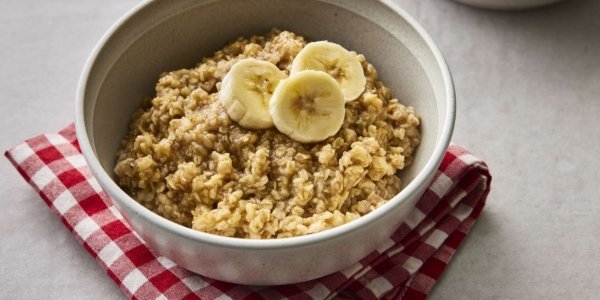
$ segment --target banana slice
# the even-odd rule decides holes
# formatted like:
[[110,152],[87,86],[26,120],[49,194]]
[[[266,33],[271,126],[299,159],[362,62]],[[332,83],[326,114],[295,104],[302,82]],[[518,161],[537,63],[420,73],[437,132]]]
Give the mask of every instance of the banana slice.
[[219,98],[221,102],[231,119],[235,121],[245,128],[252,129],[265,129],[273,126],[273,121],[269,112],[269,103],[272,96],[273,92],[281,80],[287,77],[285,73],[277,68],[274,64],[264,61],[257,60],[252,58],[247,58],[235,63],[223,79],[219,93]]
[[298,142],[307,143],[322,141],[336,133],[341,128],[345,115],[345,100],[338,84],[333,77],[322,71],[307,70],[293,74],[287,79],[281,81],[275,90],[269,106],[275,127],[281,132]]
[[319,41],[307,44],[298,54],[292,62],[291,74],[305,70],[313,70],[324,71],[333,77],[339,84],[346,101],[352,101],[359,97],[365,89],[366,81],[363,69],[356,55],[350,52],[338,44],[326,41]]

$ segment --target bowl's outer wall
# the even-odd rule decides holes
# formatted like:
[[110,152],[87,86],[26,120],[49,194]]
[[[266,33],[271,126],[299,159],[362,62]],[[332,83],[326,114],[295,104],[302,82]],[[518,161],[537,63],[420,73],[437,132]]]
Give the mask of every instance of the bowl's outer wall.
[[277,249],[247,249],[231,248],[208,244],[200,244],[196,241],[176,236],[170,231],[154,223],[146,221],[136,216],[137,212],[129,207],[119,208],[126,219],[141,237],[152,247],[181,266],[207,277],[235,283],[250,285],[276,285],[307,281],[317,278],[348,267],[367,255],[382,243],[393,243],[389,238],[394,231],[412,210],[426,186],[421,186],[417,192],[404,201],[391,212],[376,222],[369,223],[356,231],[317,243],[313,243],[297,247],[284,247]]
[[[155,249],[184,267],[213,278],[245,284],[279,284],[302,281],[318,277],[348,266],[357,261],[387,239],[411,210],[435,172],[424,174],[423,184],[390,201],[389,212],[353,231],[314,243],[279,249],[246,249],[206,243],[175,233],[148,216],[143,207],[124,194],[103,172],[112,176],[116,152],[126,132],[131,116],[138,108],[143,98],[154,96],[153,87],[161,72],[192,66],[238,36],[264,33],[273,27],[292,31],[305,36],[310,40],[330,40],[363,54],[377,68],[380,78],[403,103],[413,106],[422,117],[423,140],[413,165],[401,175],[405,184],[411,182],[431,160],[441,160],[431,156],[441,140],[450,138],[439,135],[448,122],[447,105],[454,105],[452,91],[448,91],[449,74],[444,73],[445,65],[436,58],[430,46],[410,23],[381,2],[356,0],[348,1],[283,1],[271,0],[193,1],[189,0],[171,1],[164,0],[146,3],[124,21],[97,50],[97,57],[91,63],[89,74],[81,83],[85,132],[103,170],[92,168],[100,183],[135,230]],[[88,161],[96,158],[86,155]]]

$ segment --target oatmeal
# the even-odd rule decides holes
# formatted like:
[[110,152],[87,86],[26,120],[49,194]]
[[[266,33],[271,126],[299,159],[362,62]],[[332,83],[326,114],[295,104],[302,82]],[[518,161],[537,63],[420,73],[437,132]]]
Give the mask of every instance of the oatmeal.
[[364,92],[355,100],[345,103],[345,115],[340,129],[334,135],[315,143],[299,143],[274,128],[262,129],[246,129],[230,118],[219,99],[221,81],[235,63],[247,57],[270,62],[289,75],[294,58],[307,43],[303,37],[290,32],[274,30],[265,35],[239,39],[202,61],[197,67],[164,73],[156,85],[156,96],[145,104],[134,116],[128,133],[119,152],[115,169],[117,181],[136,201],[165,218],[196,230],[226,236],[257,239],[283,238],[319,232],[355,220],[382,205],[401,190],[401,182],[396,173],[412,163],[414,151],[420,142],[419,118],[412,108],[402,105],[378,79],[375,68],[361,54],[357,55],[366,77]]

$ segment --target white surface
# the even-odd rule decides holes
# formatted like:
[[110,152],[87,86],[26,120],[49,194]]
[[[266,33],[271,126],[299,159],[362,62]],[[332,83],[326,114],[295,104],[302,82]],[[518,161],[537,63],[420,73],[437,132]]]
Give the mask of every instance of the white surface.
[[[600,204],[598,197],[597,171],[600,146],[600,2],[595,0],[573,0],[537,10],[506,13],[485,11],[442,0],[396,0],[419,21],[438,43],[449,63],[455,79],[459,105],[454,142],[466,147],[488,162],[495,178],[486,209],[433,291],[431,299],[444,299],[595,298],[600,291],[600,256],[596,250],[600,245]],[[0,92],[0,126],[0,149],[4,150],[22,140],[39,133],[56,131],[73,120],[73,95],[80,70],[91,48],[113,21],[134,5],[136,1],[28,1],[0,1]],[[0,282],[0,298],[123,299],[120,290],[68,233],[60,222],[4,159],[0,159],[0,197],[4,212],[0,222]]]

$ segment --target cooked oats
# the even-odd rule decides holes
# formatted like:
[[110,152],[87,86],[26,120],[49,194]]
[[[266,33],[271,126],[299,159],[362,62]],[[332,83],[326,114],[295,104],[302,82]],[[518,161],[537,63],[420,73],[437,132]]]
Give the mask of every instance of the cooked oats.
[[292,60],[306,43],[304,38],[291,32],[273,30],[265,35],[239,39],[207,58],[194,68],[163,73],[156,85],[156,96],[145,104],[134,116],[114,169],[118,183],[137,201],[163,217],[196,230],[226,236],[257,239],[281,238],[316,233],[354,220],[378,208],[401,190],[401,181],[395,174],[412,163],[414,150],[420,142],[419,118],[412,108],[405,106],[390,95],[390,91],[378,78],[374,66],[368,63],[363,55],[358,55],[367,79],[365,91],[357,100],[347,103],[344,123],[338,133],[322,142],[311,144],[297,143],[273,128],[265,130],[249,130],[241,127],[230,119],[218,100],[220,82],[234,63],[241,59],[250,57],[271,62],[289,75]]

